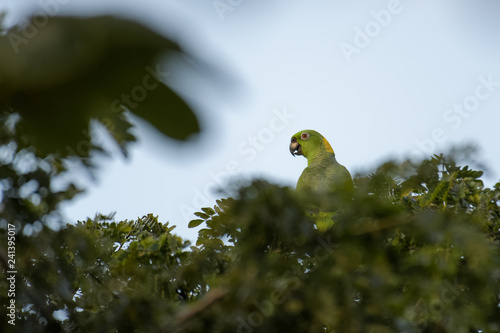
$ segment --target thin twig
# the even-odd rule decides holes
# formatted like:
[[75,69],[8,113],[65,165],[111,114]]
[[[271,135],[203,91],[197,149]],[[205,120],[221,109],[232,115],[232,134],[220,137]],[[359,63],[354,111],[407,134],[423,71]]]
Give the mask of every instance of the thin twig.
[[207,293],[203,296],[196,302],[194,304],[188,305],[179,311],[177,315],[174,318],[173,323],[174,327],[166,328],[159,331],[165,333],[167,332],[178,331],[180,326],[187,322],[189,320],[194,317],[208,308],[213,304],[228,294],[228,290],[224,288],[214,288]]

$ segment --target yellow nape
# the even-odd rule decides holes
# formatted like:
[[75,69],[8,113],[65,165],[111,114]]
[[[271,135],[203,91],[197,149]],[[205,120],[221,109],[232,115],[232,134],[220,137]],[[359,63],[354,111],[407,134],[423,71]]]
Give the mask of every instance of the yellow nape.
[[323,138],[325,148],[327,152],[334,153],[334,152],[330,144],[329,143],[326,139],[327,138]]

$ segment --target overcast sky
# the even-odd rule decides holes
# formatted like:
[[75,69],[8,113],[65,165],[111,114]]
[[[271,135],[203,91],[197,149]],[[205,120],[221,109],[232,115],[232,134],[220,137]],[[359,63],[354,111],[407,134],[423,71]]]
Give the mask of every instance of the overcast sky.
[[290,137],[301,129],[319,130],[330,142],[339,160],[354,174],[368,170],[388,158],[422,157],[443,151],[453,144],[471,143],[479,145],[481,161],[490,168],[485,178],[489,187],[500,179],[500,42],[500,4],[496,0],[468,1],[395,0],[373,1],[259,1],[241,0],[199,1],[191,0],[163,1],[145,0],[137,1],[57,0],[33,1],[31,5],[21,5],[14,1],[2,0],[0,4],[9,11],[8,24],[37,11],[67,15],[113,14],[138,20],[161,33],[173,36],[200,58],[224,70],[239,82],[238,92],[228,87],[214,85],[194,73],[180,78],[174,69],[171,76],[196,110],[205,131],[190,143],[180,145],[170,140],[161,140],[141,123],[135,130],[141,141],[131,147],[130,159],[126,160],[117,154],[113,159],[101,159],[97,183],[87,183],[88,191],[62,208],[69,221],[115,211],[117,219],[134,219],[148,213],[159,215],[161,221],[177,225],[176,233],[194,241],[198,231],[186,228],[193,212],[204,206],[211,206],[220,195],[213,190],[232,178],[262,177],[279,184],[294,186],[306,163],[303,157],[293,158],[288,149]]

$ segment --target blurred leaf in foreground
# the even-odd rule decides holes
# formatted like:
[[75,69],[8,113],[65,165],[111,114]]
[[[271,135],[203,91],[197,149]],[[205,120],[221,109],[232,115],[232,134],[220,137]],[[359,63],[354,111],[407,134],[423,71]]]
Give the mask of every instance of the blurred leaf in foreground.
[[196,116],[186,102],[165,84],[169,68],[163,68],[159,62],[161,56],[174,53],[189,57],[177,43],[152,31],[138,23],[107,16],[90,18],[52,17],[34,17],[25,25],[12,28],[0,37],[0,108],[4,110],[11,109],[22,116],[18,129],[24,139],[22,143],[25,147],[36,143],[35,149],[42,154],[58,153],[63,156],[72,155],[87,156],[91,139],[88,130],[90,120],[94,118],[102,122],[121,146],[135,138],[129,133],[130,125],[123,115],[124,108],[148,121],[165,135],[181,140],[200,130]]

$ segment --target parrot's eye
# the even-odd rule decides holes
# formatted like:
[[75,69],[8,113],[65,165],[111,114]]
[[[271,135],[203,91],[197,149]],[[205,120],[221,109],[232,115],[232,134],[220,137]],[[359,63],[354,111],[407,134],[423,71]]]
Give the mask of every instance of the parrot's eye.
[[310,136],[309,134],[304,132],[304,133],[301,134],[301,139],[303,140],[307,140]]

